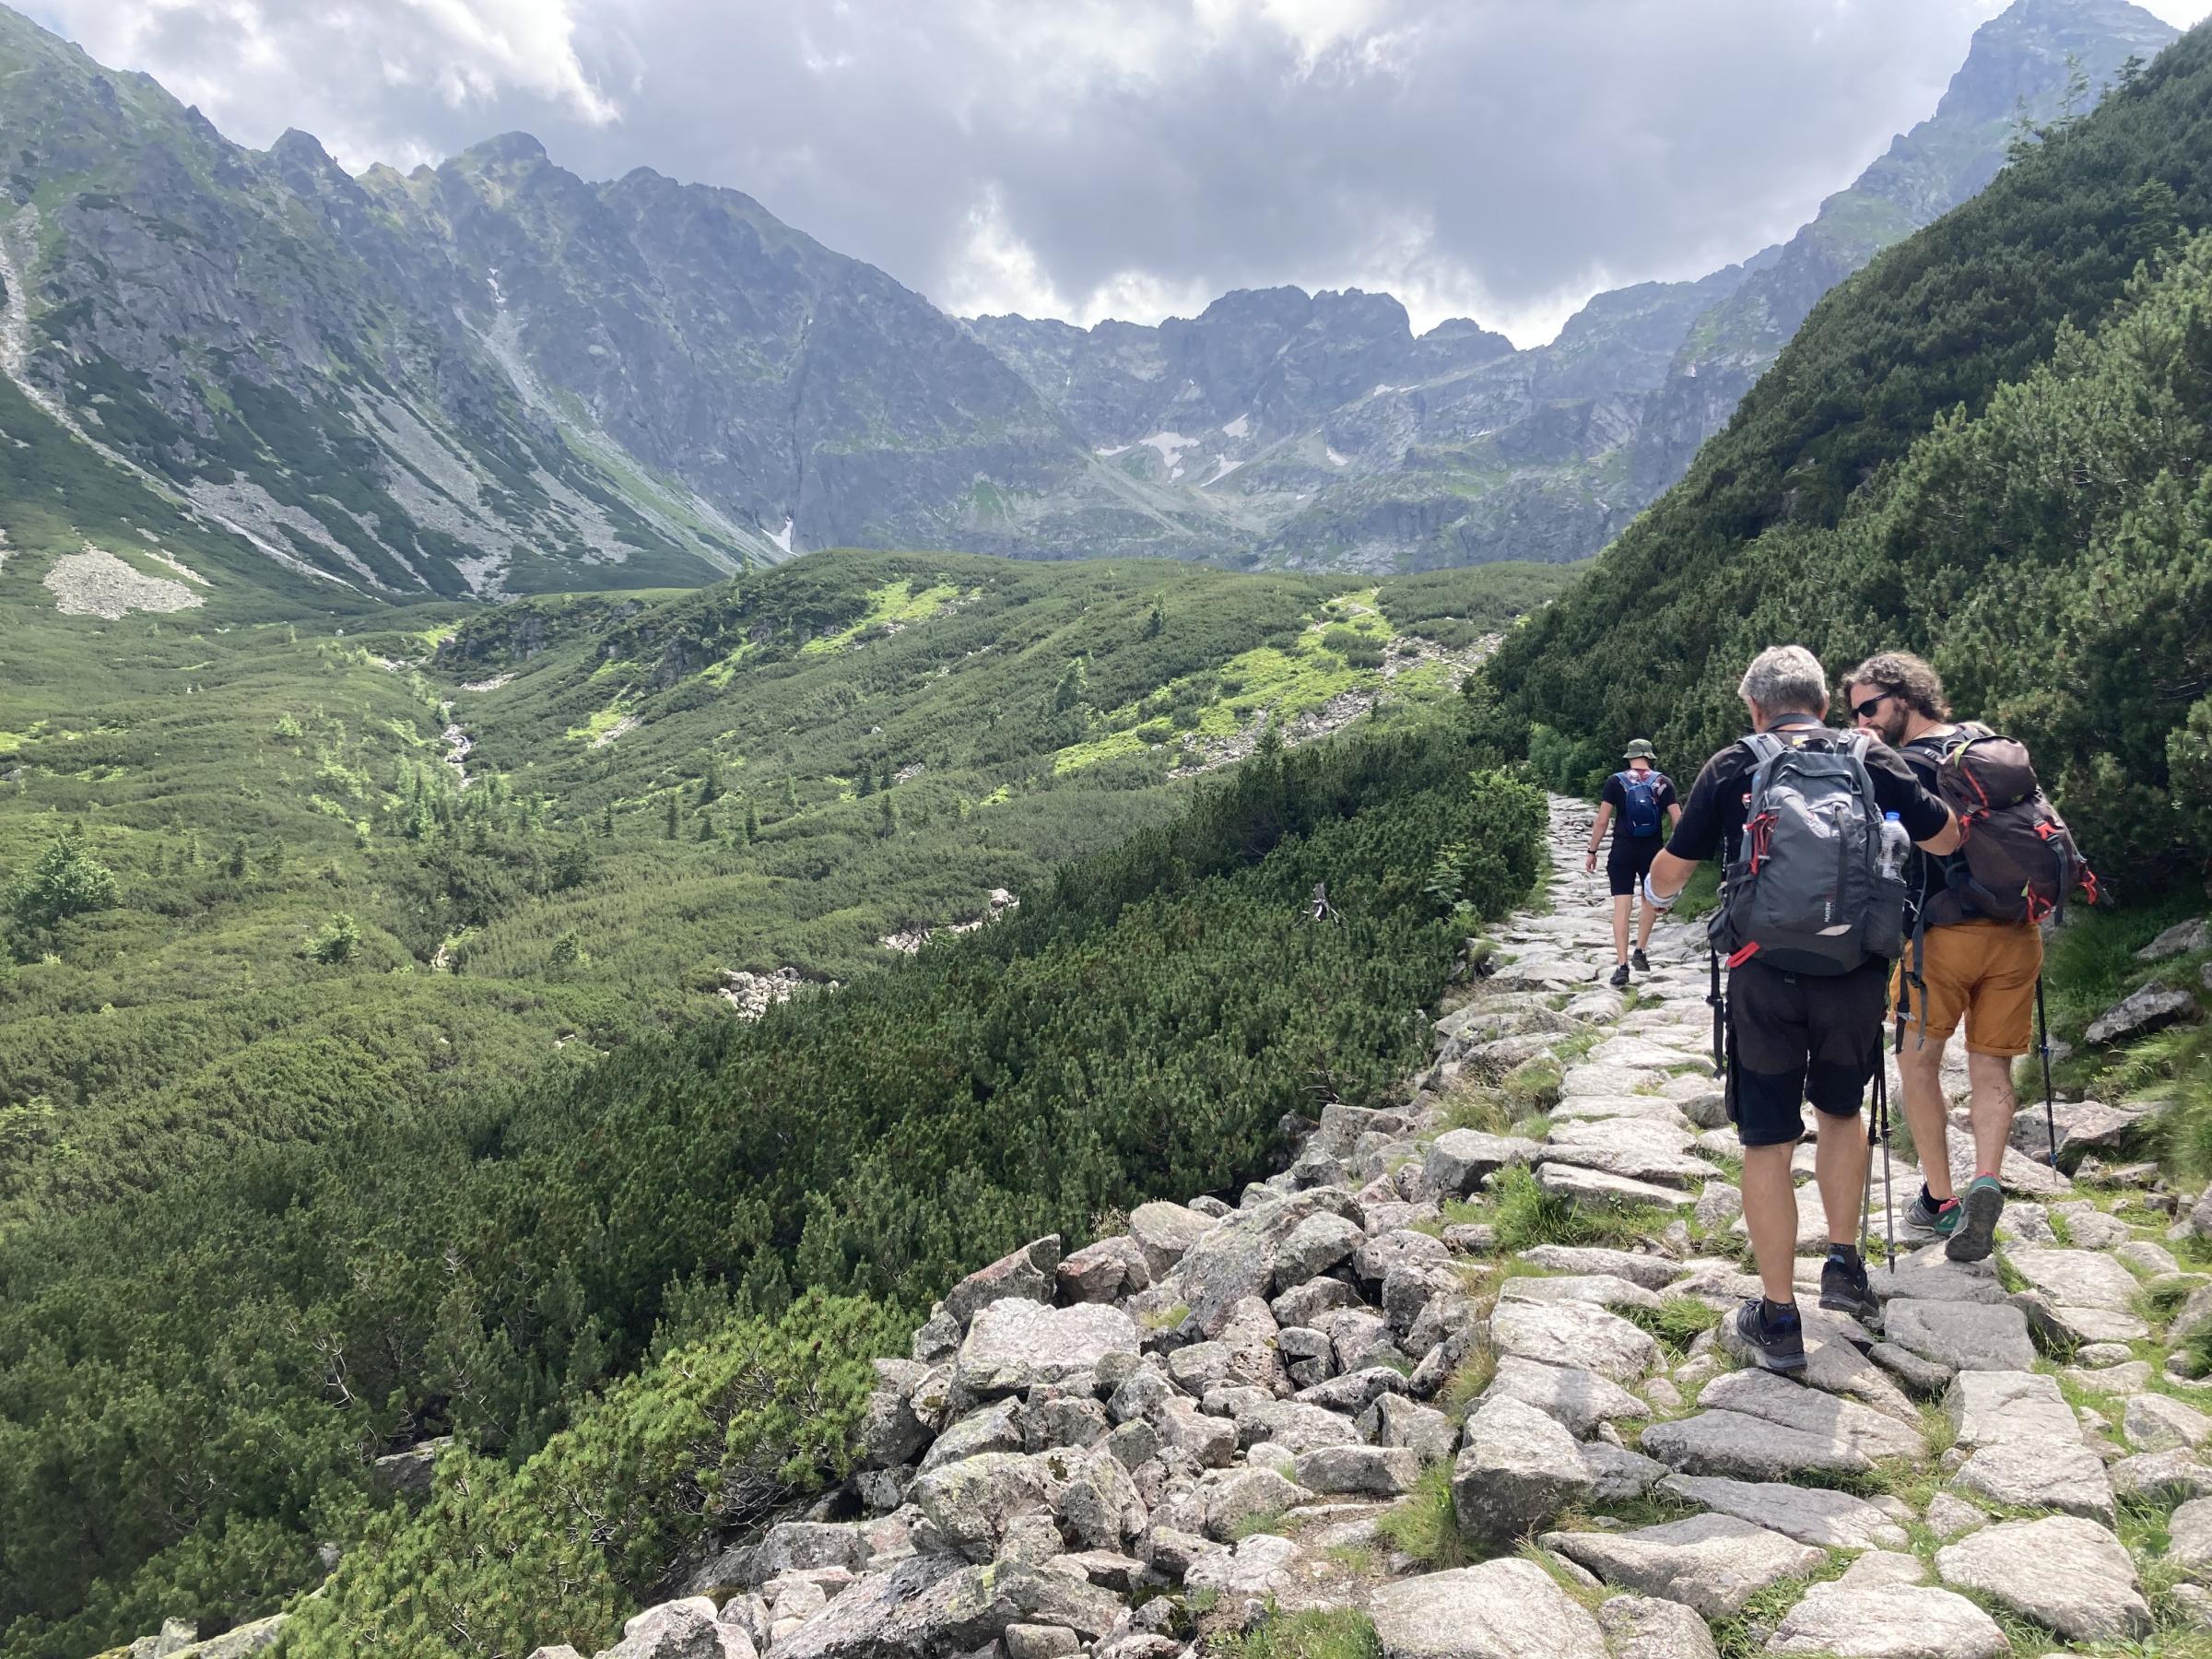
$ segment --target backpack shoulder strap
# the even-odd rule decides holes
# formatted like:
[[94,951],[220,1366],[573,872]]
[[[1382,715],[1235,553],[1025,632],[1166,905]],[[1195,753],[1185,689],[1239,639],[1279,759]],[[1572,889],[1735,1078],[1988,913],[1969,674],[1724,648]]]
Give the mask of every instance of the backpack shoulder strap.
[[1788,747],[1782,739],[1770,732],[1752,733],[1738,741],[1750,756],[1755,768],[1770,761],[1786,751]]

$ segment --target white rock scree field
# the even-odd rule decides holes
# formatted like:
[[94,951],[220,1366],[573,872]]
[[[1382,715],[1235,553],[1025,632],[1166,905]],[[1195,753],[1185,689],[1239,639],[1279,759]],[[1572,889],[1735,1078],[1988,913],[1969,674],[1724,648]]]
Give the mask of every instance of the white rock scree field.
[[[878,1359],[862,1471],[809,1512],[697,1563],[599,1659],[930,1659],[1002,1648],[1009,1659],[1187,1659],[1210,1632],[1252,1633],[1315,1617],[1343,1622],[1354,1650],[1398,1659],[1666,1659],[1732,1653],[1992,1659],[2025,1639],[2055,1646],[2146,1634],[2150,1574],[2194,1605],[2205,1593],[2171,1578],[2212,1560],[2212,1401],[2163,1350],[2212,1322],[2212,1279],[2184,1272],[2161,1238],[2212,1234],[2212,1206],[2178,1199],[2150,1165],[2112,1161],[2144,1130],[2146,1112],[2062,1101],[2055,1170],[2038,1114],[2024,1110],[2002,1175],[2010,1194],[1995,1258],[1964,1266],[1900,1234],[1900,1260],[1872,1274],[1886,1311],[1878,1331],[1814,1307],[1823,1237],[1817,1194],[1800,1194],[1808,1367],[1800,1382],[1741,1366],[1719,1316],[1758,1288],[1726,1246],[1740,1228],[1735,1144],[1712,1073],[1705,955],[1696,926],[1666,924],[1628,995],[1597,982],[1610,936],[1604,896],[1581,875],[1588,806],[1553,797],[1550,904],[1515,915],[1434,1026],[1435,1057],[1395,1110],[1325,1106],[1291,1166],[1239,1196],[1140,1205],[1122,1231],[1069,1254],[1045,1237],[956,1285],[900,1356]],[[1453,1125],[1475,1079],[1500,1079],[1523,1113],[1503,1131]],[[2132,1500],[2185,1494],[2156,1559],[2125,1524]],[[1900,1147],[1889,1184],[1908,1195],[1919,1173]],[[1603,1241],[1522,1243],[1535,1215],[1558,1237]]]

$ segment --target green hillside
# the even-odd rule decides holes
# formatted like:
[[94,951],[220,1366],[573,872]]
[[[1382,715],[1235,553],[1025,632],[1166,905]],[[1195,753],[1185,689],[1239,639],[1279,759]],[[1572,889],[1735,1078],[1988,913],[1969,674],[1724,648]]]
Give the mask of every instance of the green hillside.
[[[1438,893],[1495,910],[1527,886],[1539,813],[1524,789],[1469,794],[1456,683],[1483,641],[1558,588],[1557,572],[1503,566],[1371,587],[1137,563],[1031,565],[947,555],[830,554],[696,593],[595,594],[486,607],[320,608],[263,585],[222,584],[181,612],[62,615],[38,559],[0,564],[9,697],[0,774],[0,1653],[81,1655],[189,1606],[214,1627],[312,1581],[317,1542],[363,1535],[369,1457],[449,1428],[491,1457],[528,1458],[606,1382],[636,1371],[653,1339],[732,1343],[732,1303],[767,1320],[810,1289],[873,1298],[839,1329],[877,1333],[1008,1237],[1256,1173],[1317,1076],[1350,1098],[1388,1085],[1457,944]],[[747,1026],[721,996],[732,971],[789,970],[819,990]],[[994,887],[1023,901],[982,934],[907,956],[883,940],[987,915]],[[1296,900],[1324,877],[1351,924],[1301,941]],[[1263,977],[1241,969],[1304,952],[1303,969]],[[628,1566],[591,1595],[640,1594]]]
[[[0,565],[10,623],[0,647],[12,691],[0,737],[0,890],[10,892],[80,828],[83,854],[115,877],[112,902],[63,917],[9,899],[0,1007],[0,1222],[164,1182],[182,1166],[249,1142],[331,1137],[363,1117],[396,1117],[546,1066],[569,1068],[641,1032],[726,1017],[729,973],[792,969],[808,982],[841,981],[899,959],[884,938],[987,915],[993,888],[1034,895],[1061,861],[1096,852],[1178,812],[1208,747],[1272,718],[1293,735],[1334,699],[1386,693],[1385,725],[1452,700],[1470,641],[1557,587],[1554,572],[1500,566],[1382,597],[1342,582],[1249,579],[1175,564],[1031,565],[947,556],[820,555],[703,593],[551,598],[499,609],[297,611],[293,621],[241,621],[224,595],[172,616],[58,617],[28,559]],[[464,773],[449,762],[449,722],[475,737]]]
[[1885,253],[1827,299],[1683,482],[1630,529],[1566,598],[1509,641],[1487,677],[1501,732],[1526,742],[1556,780],[1584,785],[1630,732],[1652,734],[1670,757],[1699,757],[1739,731],[1734,682],[1758,647],[1801,639],[1841,670],[1870,649],[1901,645],[1932,654],[1961,705],[2029,740],[2095,863],[2138,895],[2200,871],[2212,846],[2202,754],[2212,724],[2212,616],[2206,462],[2212,450],[2212,257],[2199,236],[2212,219],[2212,30],[2198,29],[2086,120],[2050,131],[1977,199]]

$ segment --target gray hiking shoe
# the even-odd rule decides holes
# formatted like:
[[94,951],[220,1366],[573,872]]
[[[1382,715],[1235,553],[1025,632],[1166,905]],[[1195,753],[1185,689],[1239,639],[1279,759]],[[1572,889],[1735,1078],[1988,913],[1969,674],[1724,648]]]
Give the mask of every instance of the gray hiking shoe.
[[2005,1207],[2003,1190],[1994,1176],[1978,1176],[1962,1195],[1959,1206],[1963,1215],[1945,1245],[1947,1258],[1960,1262],[1976,1262],[1987,1258],[1994,1247],[1994,1230]]
[[1643,973],[1651,971],[1651,965],[1646,952],[1642,948],[1639,947],[1632,950],[1630,956],[1630,965],[1636,972]]
[[1610,978],[1610,984],[1617,989],[1626,988],[1630,984],[1630,969],[1628,963],[1619,963],[1615,969]]

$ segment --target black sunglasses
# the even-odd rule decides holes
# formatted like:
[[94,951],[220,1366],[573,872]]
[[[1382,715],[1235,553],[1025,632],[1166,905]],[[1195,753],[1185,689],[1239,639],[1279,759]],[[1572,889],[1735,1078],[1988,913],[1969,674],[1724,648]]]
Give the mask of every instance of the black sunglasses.
[[1863,719],[1872,718],[1880,706],[1894,694],[1886,691],[1853,706],[1852,712],[1856,718]]

